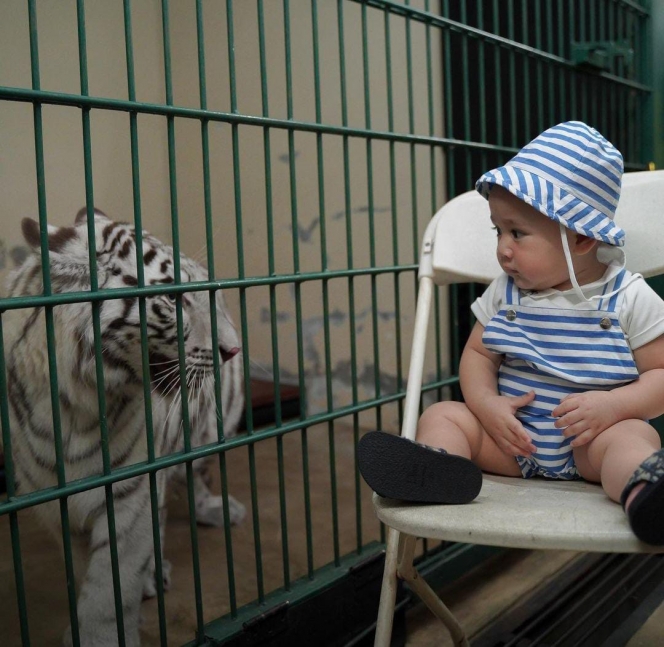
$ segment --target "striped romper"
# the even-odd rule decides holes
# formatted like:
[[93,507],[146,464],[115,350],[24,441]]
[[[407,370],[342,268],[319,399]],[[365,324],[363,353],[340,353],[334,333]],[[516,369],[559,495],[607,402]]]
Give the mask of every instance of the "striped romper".
[[[545,308],[520,305],[520,290],[509,277],[503,306],[485,327],[482,340],[487,349],[505,356],[498,373],[498,387],[500,395],[519,396],[534,390],[536,397],[530,404],[518,410],[516,416],[533,440],[536,450],[530,457],[517,456],[517,461],[525,478],[537,475],[559,479],[580,479],[570,445],[573,437],[565,438],[556,426],[552,412],[566,395],[593,390],[610,390],[635,380],[639,374],[630,348],[618,321],[624,291],[601,300],[597,310],[586,310]],[[605,285],[603,293],[608,294],[617,289],[629,278],[630,272],[624,269]]]

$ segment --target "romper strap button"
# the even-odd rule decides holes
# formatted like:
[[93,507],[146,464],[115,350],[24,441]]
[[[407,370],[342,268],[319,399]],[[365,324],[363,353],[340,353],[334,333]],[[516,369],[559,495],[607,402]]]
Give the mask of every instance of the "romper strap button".
[[609,330],[612,326],[611,319],[607,317],[603,317],[600,321],[600,327],[605,330]]
[[516,318],[516,311],[513,309],[508,309],[506,313],[506,317],[508,321],[514,321]]

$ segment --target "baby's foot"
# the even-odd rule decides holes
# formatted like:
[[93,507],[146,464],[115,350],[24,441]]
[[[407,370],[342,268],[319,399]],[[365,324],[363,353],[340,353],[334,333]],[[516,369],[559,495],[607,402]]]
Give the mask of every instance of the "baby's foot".
[[621,501],[626,511],[633,532],[640,540],[653,545],[664,545],[664,448],[653,454],[641,464],[630,479],[621,496]]
[[475,499],[481,490],[482,482],[482,471],[468,459],[397,436],[383,432],[370,432],[361,439],[358,445],[358,460],[360,472],[365,480],[376,493],[383,497],[413,502],[454,504],[467,503]]

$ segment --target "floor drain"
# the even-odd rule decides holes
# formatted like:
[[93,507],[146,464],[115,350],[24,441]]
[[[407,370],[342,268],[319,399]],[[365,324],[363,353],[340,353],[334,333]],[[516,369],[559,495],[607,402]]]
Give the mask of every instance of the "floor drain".
[[[471,641],[472,647],[616,647],[625,644],[664,599],[664,555],[587,554],[575,560],[556,577],[493,622]],[[619,634],[621,642],[615,642]]]

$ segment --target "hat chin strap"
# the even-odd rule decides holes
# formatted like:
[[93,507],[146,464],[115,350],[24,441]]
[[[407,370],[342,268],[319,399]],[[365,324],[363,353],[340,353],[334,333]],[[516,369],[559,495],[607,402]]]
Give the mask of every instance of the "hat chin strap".
[[[564,253],[569,272],[569,276],[574,290],[578,297],[584,301],[591,302],[607,298],[619,293],[636,280],[643,278],[641,274],[635,273],[624,283],[617,289],[611,292],[590,297],[586,297],[576,278],[566,232],[566,227],[561,223],[559,223],[562,243]],[[624,250],[618,248],[622,255],[622,259],[621,270],[625,267],[626,258]]]

